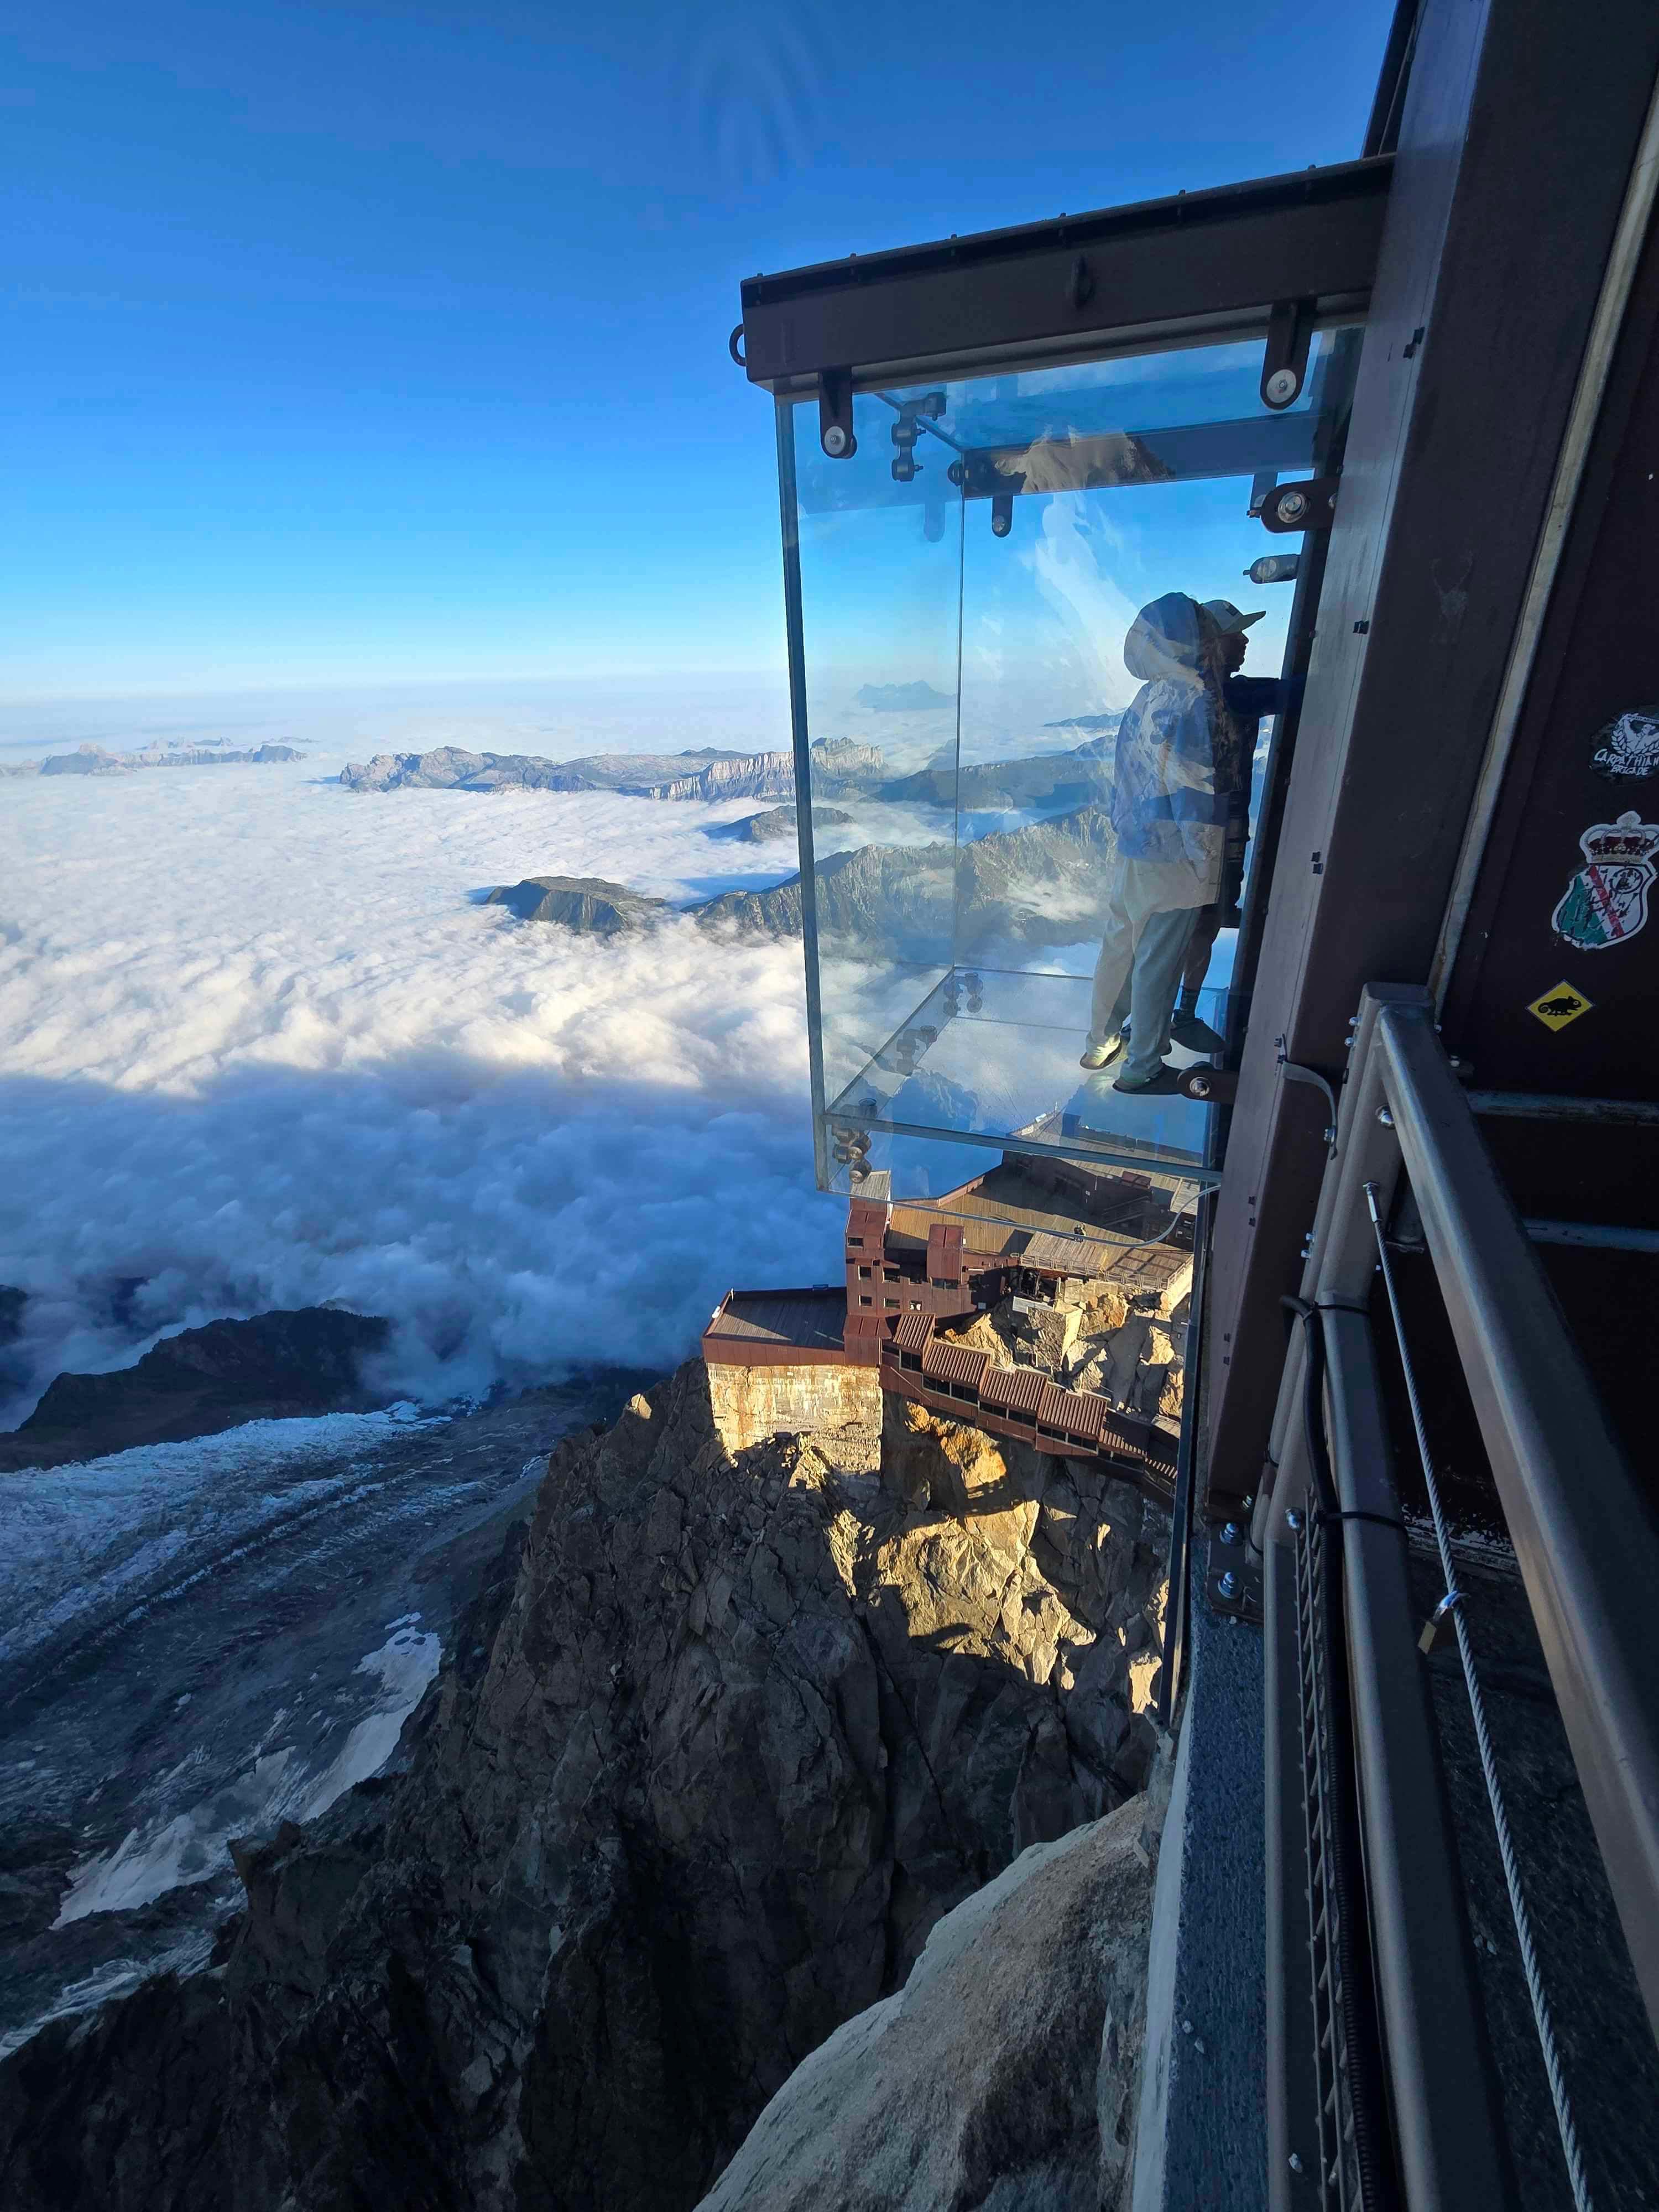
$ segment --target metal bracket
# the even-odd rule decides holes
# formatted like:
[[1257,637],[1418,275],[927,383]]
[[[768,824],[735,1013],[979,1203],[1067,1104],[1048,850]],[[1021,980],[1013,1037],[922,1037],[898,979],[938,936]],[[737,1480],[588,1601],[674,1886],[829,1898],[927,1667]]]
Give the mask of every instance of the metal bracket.
[[921,433],[920,417],[936,420],[945,411],[945,393],[937,389],[899,404],[897,418],[891,428],[890,436],[897,454],[891,465],[892,480],[902,483],[912,482],[922,465],[915,459],[915,449]]
[[1279,484],[1266,497],[1258,517],[1267,531],[1278,534],[1329,529],[1334,520],[1339,478],[1334,475]]
[[1322,1139],[1328,1148],[1334,1149],[1340,1116],[1336,1093],[1330,1080],[1319,1071],[1289,1061],[1283,1050],[1282,1041],[1278,1058],[1279,1071],[1283,1079],[1316,1088],[1325,1098],[1328,1117]]
[[1230,1521],[1209,1531],[1205,1568],[1205,1590],[1213,1611],[1260,1626],[1263,1612],[1262,1564],[1252,1555],[1248,1541],[1248,1516],[1243,1514],[1237,1522]]
[[852,458],[858,447],[854,430],[852,374],[850,368],[823,370],[819,374],[820,443],[826,456],[835,460]]
[[1278,301],[1270,312],[1260,392],[1264,404],[1277,412],[1292,405],[1303,391],[1317,302],[1310,297]]

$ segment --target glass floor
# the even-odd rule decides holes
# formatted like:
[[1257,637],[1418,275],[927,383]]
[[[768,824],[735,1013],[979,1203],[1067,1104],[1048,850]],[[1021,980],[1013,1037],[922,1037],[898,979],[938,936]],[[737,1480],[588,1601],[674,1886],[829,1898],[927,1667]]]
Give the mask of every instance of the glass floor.
[[[854,1166],[888,1171],[894,1195],[935,1195],[988,1169],[998,1152],[1052,1151],[1104,1162],[1162,1164],[1203,1172],[1213,1106],[1176,1095],[1135,1096],[1115,1090],[1112,1066],[1091,1074],[1079,1066],[1090,1022],[1091,981],[1085,975],[953,969],[928,990],[826,1104],[825,1119],[838,1188],[856,1189]],[[1224,1036],[1230,995],[1224,987],[1200,994],[1199,1018]],[[1172,1043],[1167,1062],[1178,1071],[1209,1058]],[[986,1146],[949,1141],[975,1135],[990,1140]]]

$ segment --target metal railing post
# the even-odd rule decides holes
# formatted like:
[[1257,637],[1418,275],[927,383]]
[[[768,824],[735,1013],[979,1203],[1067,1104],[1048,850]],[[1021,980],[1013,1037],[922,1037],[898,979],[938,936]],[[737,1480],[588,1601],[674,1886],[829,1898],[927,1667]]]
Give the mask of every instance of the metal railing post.
[[1511,2200],[1498,2155],[1502,2116],[1486,2068],[1474,1956],[1446,1799],[1434,1749],[1434,1723],[1407,1578],[1407,1553],[1370,1326],[1363,1313],[1328,1308],[1322,1314],[1333,1471],[1344,1516],[1340,1527],[1346,1613],[1371,1931],[1401,2179],[1411,2212],[1497,2212]]

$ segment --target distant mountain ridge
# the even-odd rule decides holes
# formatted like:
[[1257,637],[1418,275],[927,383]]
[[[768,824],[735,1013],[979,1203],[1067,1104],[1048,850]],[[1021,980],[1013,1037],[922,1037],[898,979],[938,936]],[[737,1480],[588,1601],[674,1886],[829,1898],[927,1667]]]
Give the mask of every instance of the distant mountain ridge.
[[873,712],[911,712],[951,707],[956,703],[954,695],[937,690],[926,681],[918,681],[907,684],[865,684],[854,695],[855,703]]
[[253,749],[233,750],[214,744],[191,746],[153,744],[118,753],[92,743],[83,743],[72,752],[47,757],[41,760],[0,765],[0,776],[66,775],[119,776],[142,769],[218,764],[262,764],[297,761],[306,757],[297,747],[267,743]]
[[131,1366],[100,1374],[59,1373],[18,1430],[0,1433],[0,1474],[98,1457],[133,1447],[216,1433],[252,1420],[307,1417],[336,1411],[365,1411],[385,1402],[386,1394],[365,1389],[359,1373],[362,1361],[384,1347],[391,1325],[384,1319],[330,1307],[270,1311],[246,1320],[220,1320],[162,1340]]
[[[773,751],[754,754],[702,749],[671,755],[597,755],[556,762],[543,757],[471,752],[460,748],[442,747],[425,754],[377,754],[366,763],[349,763],[337,779],[344,788],[363,793],[410,787],[484,792],[513,787],[569,792],[604,790],[659,800],[715,800],[738,797],[793,799],[793,752]],[[864,787],[882,779],[887,765],[879,749],[839,738],[814,746],[815,782],[832,793]]]

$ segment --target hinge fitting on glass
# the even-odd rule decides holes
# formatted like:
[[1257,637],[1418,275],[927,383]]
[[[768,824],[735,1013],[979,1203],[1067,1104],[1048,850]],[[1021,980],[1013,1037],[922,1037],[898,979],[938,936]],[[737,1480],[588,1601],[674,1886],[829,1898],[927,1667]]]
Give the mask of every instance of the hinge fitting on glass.
[[857,443],[854,430],[852,374],[851,369],[825,369],[819,373],[820,443],[825,455],[833,459],[850,459],[856,451]]
[[1262,404],[1277,412],[1293,404],[1303,391],[1317,301],[1305,297],[1275,301],[1270,313],[1261,384]]
[[1264,499],[1258,517],[1265,528],[1276,534],[1329,529],[1334,520],[1339,478],[1334,475],[1278,484]]

